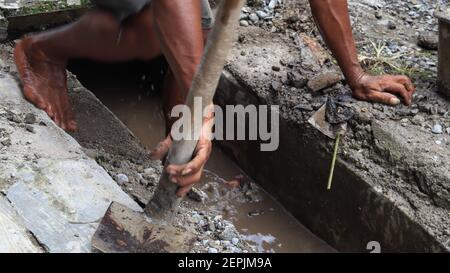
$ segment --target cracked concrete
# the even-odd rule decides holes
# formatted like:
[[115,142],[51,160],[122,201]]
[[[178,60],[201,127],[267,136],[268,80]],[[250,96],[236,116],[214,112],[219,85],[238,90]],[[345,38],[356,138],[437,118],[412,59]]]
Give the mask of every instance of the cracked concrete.
[[0,253],[6,253],[10,252],[17,253],[37,253],[42,252],[41,248],[33,242],[32,237],[28,232],[21,218],[12,206],[10,202],[4,197],[0,195]]
[[[16,81],[8,75],[2,74],[0,85],[2,97],[0,104],[0,129],[2,136],[2,143],[0,147],[0,189],[9,202],[2,196],[0,226],[5,227],[1,240],[1,252],[38,252],[42,250],[33,244],[27,231],[31,232],[39,242],[48,252],[91,252],[90,241],[100,219],[112,200],[116,201],[138,211],[142,210],[94,160],[85,155],[80,145],[71,137],[55,125],[44,113],[25,101]],[[35,124],[26,124],[24,119],[27,114],[29,123],[34,120],[28,116],[35,115]],[[17,241],[23,241],[22,248],[16,245]],[[29,125],[34,129],[29,130]]]

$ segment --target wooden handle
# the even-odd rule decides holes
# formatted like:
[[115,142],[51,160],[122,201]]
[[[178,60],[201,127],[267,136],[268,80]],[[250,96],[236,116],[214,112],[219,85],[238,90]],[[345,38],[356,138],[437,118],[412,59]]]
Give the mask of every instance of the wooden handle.
[[[208,41],[198,70],[195,76],[186,100],[186,105],[190,108],[191,112],[198,111],[202,113],[206,106],[211,104],[222,72],[228,55],[236,35],[241,9],[243,7],[245,0],[222,0],[218,10],[213,28],[209,35]],[[153,197],[147,205],[145,209],[146,214],[153,219],[158,219],[170,221],[177,210],[181,199],[176,196],[178,186],[169,180],[169,175],[164,171],[159,183],[158,187]],[[197,144],[197,140],[181,140],[174,141],[168,155],[168,159],[166,165],[171,164],[179,165],[188,163],[191,160]],[[202,119],[194,119],[195,115],[191,115],[191,136],[198,135],[202,127]],[[194,99],[202,97],[202,109],[194,109]]]

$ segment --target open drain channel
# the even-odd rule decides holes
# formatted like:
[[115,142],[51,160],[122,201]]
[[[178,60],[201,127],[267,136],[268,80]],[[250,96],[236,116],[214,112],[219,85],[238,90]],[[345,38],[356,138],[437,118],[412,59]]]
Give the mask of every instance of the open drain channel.
[[[165,127],[161,101],[161,79],[163,75],[161,68],[161,61],[150,63],[137,62],[118,64],[101,64],[85,61],[71,62],[70,69],[78,78],[83,85],[97,96],[135,135],[146,148],[153,148],[165,135]],[[217,196],[212,192],[207,192],[210,200],[205,207],[222,211],[225,219],[232,221],[238,230],[261,252],[334,252],[335,250],[322,241],[301,224],[272,197],[261,189],[258,193],[259,199],[252,202]],[[213,181],[222,185],[223,190],[227,190],[226,182],[240,176],[251,179],[215,145],[211,157],[206,166],[199,188],[209,182]]]

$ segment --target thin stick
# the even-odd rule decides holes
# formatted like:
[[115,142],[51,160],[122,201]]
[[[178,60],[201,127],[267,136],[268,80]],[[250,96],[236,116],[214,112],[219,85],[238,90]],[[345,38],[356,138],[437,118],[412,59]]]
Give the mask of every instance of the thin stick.
[[328,182],[327,190],[331,190],[332,182],[334,173],[335,165],[337,157],[337,155],[340,139],[341,134],[337,134],[336,140],[334,148],[333,156],[332,161],[330,173],[329,177]]

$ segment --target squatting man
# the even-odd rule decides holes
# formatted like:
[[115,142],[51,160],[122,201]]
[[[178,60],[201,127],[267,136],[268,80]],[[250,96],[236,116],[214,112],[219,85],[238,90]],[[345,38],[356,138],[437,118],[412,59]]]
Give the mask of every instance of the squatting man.
[[[173,107],[184,103],[203,51],[208,32],[212,25],[211,10],[207,0],[91,0],[96,7],[72,24],[52,30],[25,36],[17,44],[13,53],[23,87],[23,93],[26,99],[47,113],[59,127],[65,130],[72,131],[78,130],[74,114],[68,98],[66,78],[66,67],[69,60],[75,58],[85,58],[103,62],[118,62],[137,59],[142,60],[151,60],[161,55],[165,57],[169,65],[169,70],[165,76],[165,83],[163,89],[163,104],[169,131],[175,120],[168,115]],[[405,105],[410,105],[415,88],[407,76],[393,75],[372,76],[365,73],[359,63],[349,17],[347,0],[309,0],[313,15],[329,48],[337,61],[355,98],[390,105],[398,105],[402,100]],[[193,160],[184,165],[169,165],[166,169],[172,181],[180,186],[177,195],[183,197],[200,178],[211,151],[212,145],[208,136],[213,120],[213,113],[204,118],[203,127]],[[150,153],[154,159],[162,159],[169,149],[173,140],[169,136]]]

